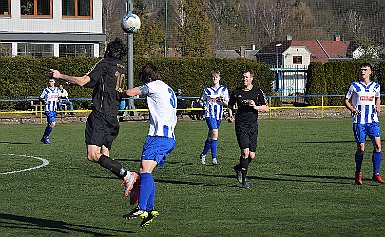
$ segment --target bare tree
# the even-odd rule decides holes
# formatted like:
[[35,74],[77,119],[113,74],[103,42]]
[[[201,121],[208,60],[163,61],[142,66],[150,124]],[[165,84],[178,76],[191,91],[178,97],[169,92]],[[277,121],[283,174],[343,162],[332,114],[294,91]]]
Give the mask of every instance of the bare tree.
[[208,11],[209,16],[212,22],[214,33],[214,45],[216,46],[223,45],[224,43],[224,39],[223,34],[224,36],[223,27],[221,26],[223,14],[226,7],[227,1],[225,0],[207,0],[205,4]]
[[291,14],[289,5],[283,0],[276,1],[266,0],[259,0],[259,6],[254,6],[257,8],[254,8],[256,12],[258,19],[262,24],[263,29],[267,35],[270,41],[275,41],[284,36],[284,30],[287,25],[290,18],[290,14]]
[[352,32],[354,37],[357,40],[361,40],[359,39],[360,37],[358,36],[362,34],[363,24],[362,16],[357,13],[356,11],[351,9],[348,13],[346,18],[346,22],[348,29]]
[[110,41],[116,30],[116,27],[113,27],[111,23],[116,20],[116,14],[115,10],[118,2],[121,2],[121,0],[103,0],[103,25],[104,31],[107,37],[107,41]]

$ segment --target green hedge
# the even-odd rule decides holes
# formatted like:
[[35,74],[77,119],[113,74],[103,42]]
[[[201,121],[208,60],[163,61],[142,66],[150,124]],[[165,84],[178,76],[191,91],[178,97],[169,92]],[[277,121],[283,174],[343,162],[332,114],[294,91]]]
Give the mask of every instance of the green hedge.
[[[308,72],[308,77],[306,85],[306,94],[313,95],[320,94],[322,95],[327,94],[326,81],[323,64],[321,63],[313,63],[309,65]],[[322,104],[321,99],[320,97],[308,97],[308,102],[313,105],[320,105]],[[327,104],[327,101],[323,101],[326,102]]]
[[[332,61],[334,62],[323,63],[310,63],[308,70],[308,77],[306,87],[306,94],[311,95],[317,94],[340,95],[344,95],[352,82],[360,80],[360,67],[361,61],[340,61],[342,62]],[[385,90],[385,66],[383,62],[380,62],[376,64],[372,64],[374,70],[371,79],[380,83],[381,87],[381,93],[383,94]],[[343,105],[343,98],[339,97],[330,97],[324,99],[324,105]],[[321,98],[308,98],[308,102],[312,105],[321,105]]]
[[[221,83],[227,86],[230,91],[241,85],[241,72],[246,68],[252,68],[255,72],[254,85],[258,86],[268,95],[272,95],[272,83],[274,79],[274,75],[267,65],[259,62],[243,59],[194,58],[136,58],[134,60],[134,85],[138,86],[142,84],[137,78],[141,66],[149,62],[157,66],[165,82],[169,84],[174,90],[182,89],[185,96],[200,96],[204,88],[212,83],[210,73],[213,68],[218,68],[222,75]],[[87,73],[100,59],[76,57],[72,58],[54,58],[16,57],[0,57],[0,99],[26,98],[30,96],[39,96],[43,88],[47,86],[50,68],[55,68],[66,74],[81,76]],[[311,63],[308,70],[308,76],[306,86],[306,94],[310,95],[321,94],[345,94],[351,82],[359,80],[359,66],[362,62],[358,61],[340,62],[335,61],[326,63]],[[379,82],[381,86],[381,94],[385,93],[385,62],[379,62],[374,65],[373,80]],[[73,85],[64,85],[71,97],[80,98],[90,98],[93,90]],[[12,109],[25,107],[26,102],[12,103],[2,102],[0,106],[1,109]],[[325,98],[324,105],[342,105],[342,98],[338,97]],[[307,99],[310,105],[321,105],[321,98],[312,97]],[[87,108],[89,102],[76,102],[77,107]],[[56,85],[64,82],[60,81]]]
[[[271,94],[274,75],[266,64],[244,59],[193,58],[155,58],[151,59],[141,58],[134,58],[134,85],[138,86],[142,84],[137,78],[141,66],[148,62],[150,62],[157,66],[165,82],[171,86],[174,90],[182,89],[185,96],[200,96],[204,88],[212,83],[210,72],[214,68],[218,68],[221,72],[221,83],[227,86],[230,91],[241,85],[241,72],[246,68],[252,68],[255,72],[254,85],[256,85],[268,94]],[[0,84],[2,88],[0,91],[0,99],[26,98],[30,96],[39,96],[43,88],[48,85],[47,80],[50,76],[49,69],[54,68],[65,74],[72,75],[81,76],[87,73],[100,59],[96,58],[85,58],[81,57],[67,58],[54,58],[16,57],[12,58],[6,57],[0,57]],[[74,85],[65,85],[65,87],[71,97],[77,98],[84,97],[90,98],[92,95],[92,90]],[[0,106],[2,110],[5,103],[1,103]],[[58,81],[57,86],[64,81]]]

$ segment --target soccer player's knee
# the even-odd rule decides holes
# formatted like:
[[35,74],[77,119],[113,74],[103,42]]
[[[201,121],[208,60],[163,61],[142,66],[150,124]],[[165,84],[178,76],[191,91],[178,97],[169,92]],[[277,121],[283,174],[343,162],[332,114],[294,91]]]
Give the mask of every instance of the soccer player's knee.
[[50,127],[54,128],[56,124],[55,122],[51,122],[50,125]]
[[98,163],[99,159],[99,157],[94,153],[88,153],[87,155],[87,159],[92,162]]
[[249,151],[244,151],[246,150],[242,151],[242,157],[246,159],[249,157]]
[[381,144],[376,144],[375,147],[374,147],[376,152],[381,152]]
[[219,133],[217,129],[214,129],[212,133],[212,139],[218,140],[217,139],[219,135]]
[[357,149],[357,153],[361,155],[363,155],[365,150],[363,147],[361,147]]

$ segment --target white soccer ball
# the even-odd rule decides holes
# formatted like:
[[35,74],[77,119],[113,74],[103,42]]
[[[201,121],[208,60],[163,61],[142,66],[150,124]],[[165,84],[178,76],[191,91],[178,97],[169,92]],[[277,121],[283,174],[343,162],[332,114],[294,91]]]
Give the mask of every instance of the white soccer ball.
[[140,28],[141,26],[141,22],[140,18],[136,15],[132,13],[131,13],[124,15],[121,20],[121,27],[125,33],[133,33],[137,32]]

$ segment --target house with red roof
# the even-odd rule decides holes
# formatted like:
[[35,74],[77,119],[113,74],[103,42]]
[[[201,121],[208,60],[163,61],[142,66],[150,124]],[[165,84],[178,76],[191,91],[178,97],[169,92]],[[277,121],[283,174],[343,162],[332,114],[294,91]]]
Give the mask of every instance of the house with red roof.
[[271,42],[260,49],[255,55],[256,59],[270,65],[272,69],[276,74],[275,91],[278,91],[280,95],[286,96],[301,93],[305,93],[306,75],[308,65],[313,62],[320,62],[325,63],[329,61],[342,60],[352,60],[352,53],[358,47],[353,41],[341,41],[340,37],[336,36],[334,41],[320,40],[291,40]]
[[[325,63],[334,60],[350,60],[354,59],[350,56],[354,50],[359,47],[352,41],[341,41],[339,36],[334,38],[336,39],[332,41],[322,40],[291,40],[271,42],[260,49],[255,55],[257,60],[261,61],[273,66],[273,67],[278,65],[279,68],[289,68],[301,66],[307,66],[312,62],[320,62]],[[299,50],[302,48],[306,48],[306,50]]]

